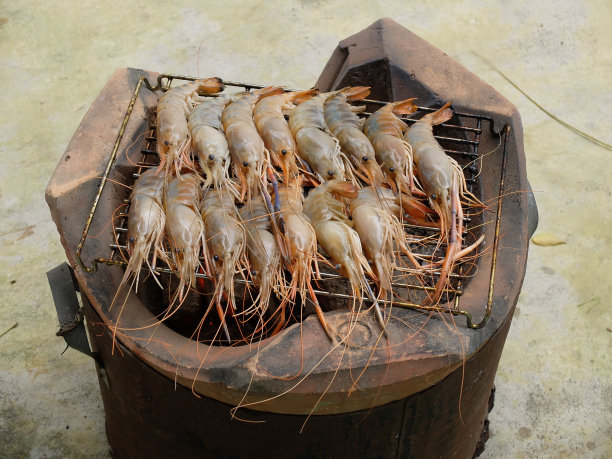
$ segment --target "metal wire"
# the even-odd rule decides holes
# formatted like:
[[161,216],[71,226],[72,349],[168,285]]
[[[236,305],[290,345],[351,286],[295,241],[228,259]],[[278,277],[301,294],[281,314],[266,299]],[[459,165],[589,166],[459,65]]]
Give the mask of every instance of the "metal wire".
[[[143,85],[151,91],[167,91],[175,80],[194,81],[195,77],[167,74],[160,74],[153,86],[144,76],[139,79],[127,109],[115,143],[96,195],[80,241],[75,254],[79,263],[89,274],[96,272],[98,263],[123,267],[127,264],[122,258],[126,248],[120,241],[127,231],[127,211],[119,215],[119,223],[114,229],[115,243],[110,244],[111,252],[107,258],[95,258],[91,267],[84,265],[81,255],[99,200],[113,165],[135,102]],[[445,146],[446,153],[458,160],[472,163],[479,158],[479,144],[484,122],[488,122],[490,131],[494,132],[492,118],[468,113],[456,113],[453,119],[437,127],[434,137]],[[460,296],[469,278],[469,272],[462,263],[457,263],[457,271],[450,274],[450,278],[456,280],[456,287],[443,289],[453,306],[447,309],[436,306],[425,306],[401,299],[379,300],[381,302],[423,311],[449,312],[455,315],[465,315],[468,328],[479,329],[486,325],[491,313],[502,204],[500,199],[497,208],[494,245],[487,302],[485,313],[481,321],[475,324],[470,312],[459,309]],[[133,176],[137,178],[145,168],[154,166],[158,164],[157,152],[152,148],[157,139],[153,135],[146,138],[144,147],[141,149],[142,157]],[[351,295],[322,289],[315,289],[315,294],[320,296],[345,300],[371,301],[368,297],[356,298]],[[392,287],[425,292],[434,291],[434,287],[420,284],[393,282]],[[509,129],[505,127],[504,143],[499,195],[503,196],[508,136]],[[469,191],[472,192],[476,182],[475,175],[478,169],[473,165],[468,165],[464,170]],[[236,82],[223,81],[223,85],[239,87],[245,90],[265,87],[261,85]],[[408,229],[430,235],[440,231],[439,229],[410,225],[405,225]],[[321,282],[342,278],[339,274],[321,272]],[[470,216],[465,216],[464,221],[464,235],[469,232]],[[363,101],[374,106],[386,104],[386,102],[368,99]],[[171,270],[165,267],[156,267],[156,272],[170,274]],[[420,106],[417,112],[431,112],[435,109]],[[401,118],[408,124],[414,123],[417,119]],[[208,278],[203,273],[196,273],[197,278]],[[236,283],[251,283],[242,279],[236,279]],[[432,263],[435,258],[435,249],[430,255]],[[437,248],[444,248],[444,244],[437,244]],[[450,123],[455,119],[459,119],[459,123]],[[432,272],[431,279],[437,275]]]

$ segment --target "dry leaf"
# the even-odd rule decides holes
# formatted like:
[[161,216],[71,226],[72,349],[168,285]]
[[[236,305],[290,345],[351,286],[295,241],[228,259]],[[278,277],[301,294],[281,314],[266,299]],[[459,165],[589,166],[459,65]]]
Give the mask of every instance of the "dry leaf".
[[566,242],[560,239],[552,233],[539,233],[532,237],[532,242],[537,245],[542,246],[558,246],[556,245],[566,244]]

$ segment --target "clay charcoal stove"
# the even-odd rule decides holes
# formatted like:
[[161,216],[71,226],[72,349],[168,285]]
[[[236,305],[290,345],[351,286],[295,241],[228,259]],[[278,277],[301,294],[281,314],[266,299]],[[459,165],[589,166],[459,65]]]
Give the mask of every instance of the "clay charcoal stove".
[[[433,131],[439,143],[463,168],[469,190],[487,205],[464,216],[466,244],[485,235],[476,255],[456,264],[440,305],[426,306],[423,300],[436,283],[434,274],[424,284],[408,277],[394,285],[398,293],[386,329],[389,345],[381,338],[380,327],[373,314],[360,315],[356,322],[350,310],[351,294],[346,281],[331,268],[323,268],[316,290],[327,321],[338,331],[352,329],[348,344],[334,347],[322,329],[310,304],[303,322],[295,321],[279,334],[259,336],[254,345],[238,338],[227,344],[216,334],[203,334],[198,341],[192,338],[207,295],[190,294],[181,313],[161,323],[155,319],[163,312],[173,279],[170,268],[158,265],[163,292],[144,274],[138,293],[129,294],[120,307],[111,307],[126,264],[125,240],[129,190],[117,183],[131,185],[144,170],[157,166],[155,112],[162,91],[194,78],[129,69],[117,70],[83,119],[48,185],[46,196],[80,294],[105,408],[107,433],[114,455],[148,454],[156,458],[171,450],[173,455],[229,457],[293,452],[295,456],[428,457],[442,455],[473,456],[486,421],[495,373],[525,272],[530,225],[534,228],[534,207],[529,205],[521,122],[516,108],[490,87],[440,51],[387,18],[340,42],[317,81],[316,89],[328,91],[349,86],[371,86],[364,115],[370,114],[386,102],[416,97],[420,110],[405,120],[409,124],[451,100],[455,115]],[[58,268],[51,277],[56,302],[79,306],[65,294],[72,279],[68,268]],[[76,321],[62,333],[89,353]],[[434,243],[414,246],[420,253],[443,259],[439,246]],[[226,88],[249,90],[264,87],[257,84],[225,81]],[[418,235],[435,234],[436,228],[412,226],[409,230]],[[371,304],[371,298],[363,296],[364,305]]]

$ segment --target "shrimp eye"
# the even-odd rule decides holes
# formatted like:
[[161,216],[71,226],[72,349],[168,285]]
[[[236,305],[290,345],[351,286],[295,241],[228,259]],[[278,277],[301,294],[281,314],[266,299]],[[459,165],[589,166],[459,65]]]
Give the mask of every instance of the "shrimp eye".
[[393,168],[395,167],[389,167],[389,172],[393,173],[395,169]]
[[244,167],[248,167],[249,164],[248,161],[243,161],[243,163],[242,163]]
[[340,270],[341,266],[341,264],[336,264],[335,267],[336,270]]
[[328,170],[328,172],[327,172],[330,177],[334,175],[334,171],[332,170]]
[[369,160],[369,157],[367,156],[363,156],[362,159],[365,163],[366,162]]
[[214,255],[213,258],[214,261],[218,261],[219,260],[219,256],[218,255]]
[[169,145],[169,141],[165,140],[167,141],[164,141],[164,143],[167,147]]
[[280,151],[282,152],[281,153],[284,155],[288,154],[286,153],[288,152],[284,149]]
[[178,248],[175,248],[175,251],[177,254],[180,253],[180,248],[176,247]]
[[436,194],[432,194],[431,197],[431,199],[436,200],[437,198]]
[[208,160],[214,160],[214,158],[215,158],[213,154],[210,154],[208,158],[210,159]]
[[135,236],[134,238],[133,236],[129,238],[129,240],[131,243],[135,242]]
[[255,270],[251,270],[250,272],[252,276],[253,276],[257,275],[257,271]]

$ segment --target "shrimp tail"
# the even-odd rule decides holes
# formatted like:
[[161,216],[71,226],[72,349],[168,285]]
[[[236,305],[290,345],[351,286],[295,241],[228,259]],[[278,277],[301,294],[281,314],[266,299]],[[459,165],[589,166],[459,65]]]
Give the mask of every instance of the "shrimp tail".
[[451,119],[453,115],[453,111],[449,107],[451,106],[451,102],[449,101],[442,107],[436,111],[432,113],[426,115],[421,119],[425,120],[433,125],[441,124]]
[[433,222],[432,221],[431,216],[435,214],[435,211],[411,196],[401,193],[399,196],[399,201],[403,210],[410,218],[414,222],[423,226],[431,226]]
[[270,86],[268,87],[262,88],[254,91],[259,97],[260,101],[263,98],[274,95],[282,94],[285,90],[281,87]]
[[404,100],[389,104],[391,111],[395,114],[400,115],[404,115],[411,114],[417,111],[418,107],[414,102],[415,98],[412,98]]
[[316,89],[310,89],[305,91],[297,92],[295,93],[292,99],[292,102],[297,105],[310,99],[318,94],[318,90]]
[[328,182],[328,191],[331,193],[336,193],[341,196],[346,197],[350,199],[354,199],[358,197],[358,189],[353,183],[346,181],[337,180],[333,180]]
[[215,77],[210,78],[198,80],[199,84],[197,90],[199,92],[203,92],[207,94],[218,93],[216,92],[221,92],[225,89],[225,85],[223,83],[222,79]]
[[367,97],[370,93],[370,87],[364,86],[355,86],[351,87],[347,87],[340,90],[338,92],[344,95],[349,101],[365,99],[363,98]]

